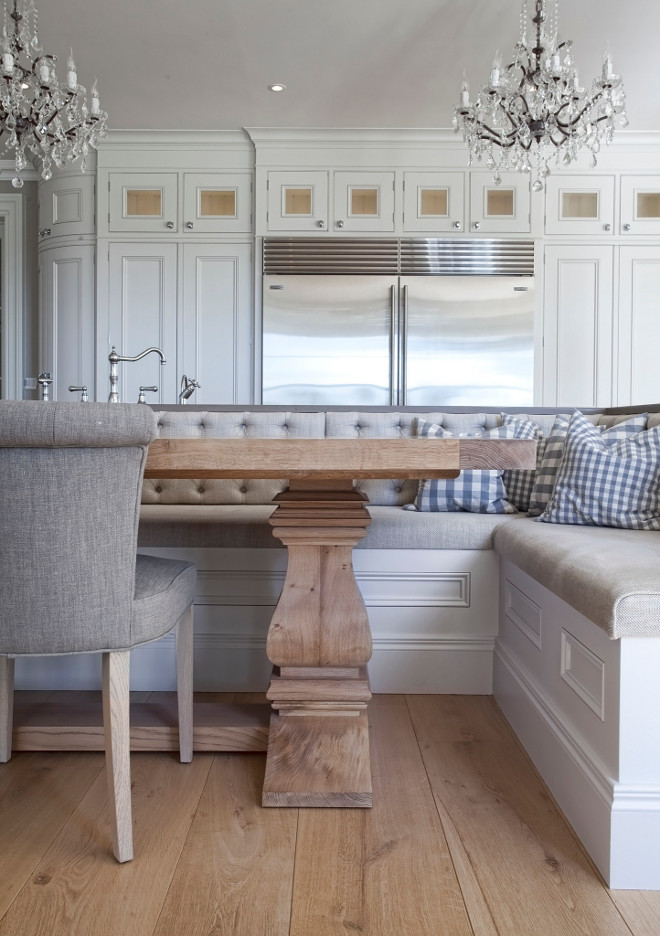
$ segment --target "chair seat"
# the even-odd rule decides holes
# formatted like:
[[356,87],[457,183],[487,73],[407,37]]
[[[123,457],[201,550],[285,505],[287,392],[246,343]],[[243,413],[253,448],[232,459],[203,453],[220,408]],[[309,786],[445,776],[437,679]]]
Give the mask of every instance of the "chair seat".
[[196,566],[189,562],[139,554],[136,563],[135,596],[133,604],[131,636],[131,647],[157,639],[172,630],[172,621],[178,620],[192,603],[194,597],[196,577]]

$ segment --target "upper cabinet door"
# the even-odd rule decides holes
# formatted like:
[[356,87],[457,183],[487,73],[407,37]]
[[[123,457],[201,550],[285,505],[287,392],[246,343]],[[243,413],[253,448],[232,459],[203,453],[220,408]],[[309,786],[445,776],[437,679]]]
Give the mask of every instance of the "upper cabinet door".
[[95,213],[94,209],[95,183],[94,173],[83,175],[79,173],[74,176],[70,175],[57,176],[48,181],[39,183],[38,209],[40,245],[47,245],[54,237],[63,236],[93,235],[95,231]]
[[610,235],[614,230],[614,192],[615,180],[614,176],[587,175],[583,176],[559,176],[549,176],[546,182],[546,213],[545,230],[547,234],[574,235]]
[[184,184],[183,232],[204,233],[249,233],[252,228],[252,178],[250,173],[184,173]]
[[404,172],[404,207],[403,230],[407,232],[458,232],[464,230],[465,216],[465,200],[464,196],[465,174],[461,172]]
[[385,171],[380,172],[339,171],[334,173],[334,217],[333,230],[352,232],[387,232],[394,231],[394,172]]
[[177,200],[178,196],[178,177],[176,173],[150,173],[110,172],[109,177],[109,223],[108,227],[110,232],[138,232],[165,233],[178,230]]
[[531,229],[531,208],[530,175],[516,172],[501,173],[501,183],[495,184],[492,172],[472,172],[470,176],[470,233],[528,233]]
[[268,204],[267,227],[269,231],[315,231],[328,229],[328,173],[324,171],[274,171],[268,173]]
[[660,232],[660,176],[621,176],[621,217],[620,233],[625,234],[658,236]]

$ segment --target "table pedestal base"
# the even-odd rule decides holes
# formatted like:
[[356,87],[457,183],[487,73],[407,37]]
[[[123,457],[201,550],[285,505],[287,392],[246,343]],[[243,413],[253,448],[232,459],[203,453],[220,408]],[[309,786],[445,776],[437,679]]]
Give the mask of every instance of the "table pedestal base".
[[351,481],[292,482],[289,489],[276,497],[278,506],[270,521],[275,535],[288,547],[288,567],[282,593],[272,619],[267,642],[267,654],[276,667],[267,696],[277,714],[271,715],[266,772],[262,800],[263,806],[370,807],[372,803],[367,711],[366,706],[371,697],[366,667],[372,648],[367,612],[354,577],[351,548],[365,535],[370,519],[365,507],[366,497],[354,489]]

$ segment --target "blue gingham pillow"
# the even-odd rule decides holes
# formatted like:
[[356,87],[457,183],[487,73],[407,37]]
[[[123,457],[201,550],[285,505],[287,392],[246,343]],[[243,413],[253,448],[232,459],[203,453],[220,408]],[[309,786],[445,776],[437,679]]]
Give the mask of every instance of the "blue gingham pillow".
[[[507,499],[502,477],[502,471],[486,470],[466,470],[461,472],[457,478],[448,480],[435,479],[420,481],[418,493],[413,504],[404,505],[404,509],[415,509],[420,511],[443,512],[465,511],[479,513],[515,513],[516,509]],[[417,423],[417,435],[431,437],[452,437],[453,434],[437,424],[418,418]],[[503,426],[483,432],[468,433],[469,437],[498,438],[515,438],[514,427]]]
[[501,413],[502,426],[513,427],[516,438],[536,439],[537,443],[537,451],[536,470],[518,469],[505,470],[502,477],[508,501],[515,506],[518,511],[526,512],[529,507],[531,494],[534,484],[536,473],[542,463],[544,433],[540,426],[533,420],[528,417]]
[[557,474],[553,493],[543,513],[536,520],[543,522],[616,527],[641,530],[660,530],[660,427],[637,433],[613,444],[607,444],[605,435],[577,410],[571,419],[566,437],[563,455]]
[[[559,414],[556,419],[550,434],[546,439],[539,441],[537,449],[537,470],[530,498],[528,513],[533,517],[539,516],[545,509],[553,492],[557,472],[561,461],[568,429],[571,418],[571,414]],[[597,433],[602,437],[604,444],[608,445],[623,441],[645,429],[648,416],[646,412],[623,421],[608,429],[601,426],[594,427]]]

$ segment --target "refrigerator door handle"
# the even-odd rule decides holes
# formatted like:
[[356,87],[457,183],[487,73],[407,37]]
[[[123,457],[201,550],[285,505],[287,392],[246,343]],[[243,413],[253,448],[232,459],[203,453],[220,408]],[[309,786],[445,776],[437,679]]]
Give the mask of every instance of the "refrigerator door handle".
[[396,286],[391,284],[390,289],[390,405],[395,406],[398,402],[397,398],[398,380],[398,358],[396,302]]
[[400,404],[404,406],[407,405],[407,340],[408,336],[407,332],[408,326],[408,285],[402,286],[402,300],[400,350],[400,385],[399,390]]

